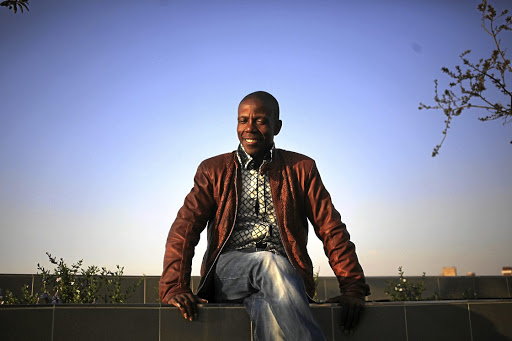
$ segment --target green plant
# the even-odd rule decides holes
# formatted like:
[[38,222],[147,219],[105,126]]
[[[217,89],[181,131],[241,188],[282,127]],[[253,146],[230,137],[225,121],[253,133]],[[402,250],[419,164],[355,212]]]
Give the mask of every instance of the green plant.
[[21,290],[21,298],[16,297],[11,291],[5,289],[5,295],[0,288],[0,304],[12,305],[13,304],[49,304],[72,303],[76,304],[91,303],[124,303],[144,280],[145,275],[136,283],[130,286],[126,287],[122,285],[123,267],[117,266],[117,271],[110,271],[104,267],[100,268],[96,266],[82,267],[83,259],[69,266],[67,265],[63,258],[58,259],[50,254],[46,253],[51,264],[56,265],[52,272],[37,263],[37,268],[42,280],[41,294],[31,293],[27,284]]
[[402,265],[398,267],[399,278],[395,280],[386,281],[387,285],[385,291],[386,294],[390,296],[391,301],[418,301],[423,300],[422,295],[425,290],[424,283],[425,275],[424,271],[421,281],[415,282],[409,280],[404,277],[404,272],[402,269]]
[[50,303],[54,304],[61,303],[96,303],[99,296],[98,292],[101,286],[101,279],[97,276],[99,271],[98,267],[94,266],[90,266],[86,269],[82,268],[83,260],[80,260],[69,267],[62,257],[58,260],[50,254],[46,253],[49,259],[50,263],[57,266],[52,273],[39,264],[37,266],[42,276],[42,288],[41,303]]
[[28,285],[24,285],[21,289],[21,293],[22,297],[21,296],[20,304],[37,304],[38,302],[38,295],[36,294],[31,293],[31,292]]
[[103,296],[104,301],[110,303],[124,303],[128,297],[130,297],[136,289],[144,280],[145,275],[135,284],[126,288],[127,289],[122,290],[121,285],[121,279],[123,274],[124,268],[117,265],[117,270],[113,272],[103,267],[101,273],[101,278],[106,285],[106,292]]
[[8,305],[19,304],[19,300],[15,297],[11,291],[7,290],[5,290],[5,293],[1,288],[0,291],[0,305]]
[[318,293],[317,289],[319,281],[319,274],[320,268],[318,268],[318,270],[313,275],[314,282],[315,292],[313,299],[313,300],[317,300],[318,298]]
[[0,288],[0,305],[4,305],[25,304],[37,304],[38,300],[38,296],[31,293],[28,285],[24,285],[21,289],[21,298],[16,297],[11,291],[7,290],[4,291]]

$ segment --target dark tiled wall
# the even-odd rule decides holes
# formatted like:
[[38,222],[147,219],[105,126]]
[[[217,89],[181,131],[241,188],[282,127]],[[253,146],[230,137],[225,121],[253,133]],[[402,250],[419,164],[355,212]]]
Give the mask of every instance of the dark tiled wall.
[[24,285],[28,285],[30,291],[32,290],[34,275],[22,275],[12,274],[14,275],[6,274],[0,274],[0,287],[3,291],[8,290],[12,292],[15,296],[19,297],[21,294],[21,289]]
[[447,304],[441,303],[439,304],[430,304],[414,305],[406,307],[407,331],[408,339],[415,340],[423,340],[426,334],[433,340],[450,340],[454,341],[461,340],[471,340],[470,320],[468,313],[468,303],[453,303]]
[[481,299],[492,298],[510,298],[509,288],[507,282],[512,282],[512,277],[474,277],[474,286],[477,298]]
[[102,307],[86,306],[69,306],[64,305],[55,307],[53,322],[53,341],[68,340],[80,341],[99,340],[158,340],[159,330],[159,310],[156,308],[147,307],[143,305],[138,307],[128,306],[106,306]]
[[[511,289],[512,277],[498,276],[489,276],[467,277],[463,276],[453,277],[440,277],[426,277],[424,280],[425,291],[423,297],[427,299],[451,300],[456,299],[487,299],[512,298],[511,293]],[[366,279],[371,289],[371,295],[366,298],[370,301],[385,301],[389,300],[389,296],[384,293],[388,281],[397,279],[397,277],[367,277]],[[420,281],[422,277],[407,277],[407,280],[415,282]]]
[[149,276],[145,278],[145,300],[141,303],[158,303],[160,302],[159,297],[159,277],[155,276]]
[[0,339],[8,341],[29,340],[52,341],[52,329],[54,308],[51,306],[25,307],[4,306],[0,306]]
[[[456,299],[489,299],[512,298],[512,277],[498,276],[489,276],[469,277],[462,276],[458,277],[426,277],[424,281],[425,289],[423,297],[429,299],[451,300]],[[20,275],[0,274],[0,288],[12,291],[15,295],[19,296],[21,287],[26,284],[36,293],[41,293],[41,278],[37,275]],[[143,282],[135,291],[126,303],[158,303],[158,276],[146,276]],[[366,300],[371,301],[388,301],[390,297],[384,293],[388,281],[396,279],[398,277],[367,277],[366,279],[371,289],[371,294]],[[338,282],[335,277],[319,277],[317,291],[317,299],[322,301],[339,294]],[[124,276],[122,284],[123,289],[138,282],[143,277],[133,276]],[[192,288],[196,290],[199,283],[199,276],[192,276],[191,281]],[[406,277],[410,281],[419,281],[422,277]]]
[[[207,341],[240,340],[251,340],[251,325],[247,314],[242,305],[219,305],[211,304],[200,307],[198,320],[192,322],[186,321],[180,315],[177,308],[155,304],[123,305],[74,305],[40,306],[0,306],[0,339],[12,341],[39,340],[57,341],[64,340],[143,340],[203,340]],[[368,303],[355,335],[345,336],[338,326],[342,308],[334,305],[312,305],[312,311],[322,328],[328,340],[384,340],[402,341],[425,340],[440,340],[499,341],[512,340],[512,300],[501,300],[417,302],[396,303],[392,302]]]

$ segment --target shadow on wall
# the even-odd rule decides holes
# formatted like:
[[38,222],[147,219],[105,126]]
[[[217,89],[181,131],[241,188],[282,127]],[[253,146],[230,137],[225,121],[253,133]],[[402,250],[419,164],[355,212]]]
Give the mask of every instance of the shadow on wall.
[[470,314],[473,340],[512,341],[512,309],[510,304],[496,304],[492,306],[489,304],[483,305],[470,305],[471,312]]

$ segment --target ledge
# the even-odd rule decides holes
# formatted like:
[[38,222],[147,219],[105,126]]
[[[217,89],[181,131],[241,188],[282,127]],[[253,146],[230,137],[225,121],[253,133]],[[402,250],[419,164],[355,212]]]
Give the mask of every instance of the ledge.
[[[192,322],[184,320],[180,315],[178,309],[170,306],[157,304],[126,304],[122,305],[60,305],[0,306],[0,329],[3,340],[46,340],[50,341],[71,340],[162,340],[251,340],[249,319],[242,305],[229,305],[209,304],[200,306],[198,319]],[[331,304],[311,305],[313,313],[324,331],[328,340],[391,340],[395,341],[424,340],[488,340],[499,341],[512,340],[512,300],[498,300],[434,301],[410,302],[390,302],[368,303],[358,329],[354,335],[344,336],[337,324],[341,313],[341,306]]]
[[[479,276],[473,277],[459,276],[453,277],[429,276],[424,279],[425,290],[424,297],[431,297],[435,295],[441,300],[466,299],[501,299],[512,298],[512,276]],[[19,297],[22,285],[29,285],[30,290],[35,293],[41,293],[41,276],[30,274],[0,274],[0,288],[9,290]],[[146,276],[142,284],[125,303],[158,303],[158,288],[159,276]],[[386,301],[390,298],[384,292],[388,281],[397,279],[398,277],[388,276],[384,277],[370,276],[365,278],[371,289],[371,295],[367,297],[367,301]],[[319,277],[317,289],[318,300],[323,300],[339,295],[338,283],[335,277]],[[122,281],[123,285],[130,286],[141,280],[142,276],[123,276]],[[191,287],[196,289],[199,282],[199,276],[191,276]],[[416,276],[407,276],[408,281],[419,281],[422,277]]]

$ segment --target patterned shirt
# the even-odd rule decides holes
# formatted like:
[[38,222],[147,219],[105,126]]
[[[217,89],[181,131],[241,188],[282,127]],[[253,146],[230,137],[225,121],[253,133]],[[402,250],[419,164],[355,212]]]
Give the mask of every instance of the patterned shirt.
[[226,250],[238,250],[248,248],[262,247],[269,251],[276,252],[286,257],[286,253],[282,244],[272,197],[268,174],[261,174],[260,171],[264,164],[271,162],[274,145],[266,156],[258,169],[256,169],[255,163],[252,157],[245,152],[242,145],[239,145],[237,152],[238,159],[241,166],[241,179],[242,186],[240,200],[238,208],[235,226],[226,246]]

